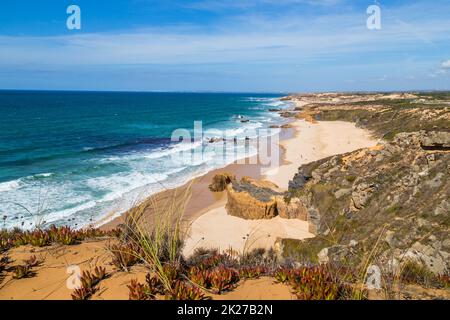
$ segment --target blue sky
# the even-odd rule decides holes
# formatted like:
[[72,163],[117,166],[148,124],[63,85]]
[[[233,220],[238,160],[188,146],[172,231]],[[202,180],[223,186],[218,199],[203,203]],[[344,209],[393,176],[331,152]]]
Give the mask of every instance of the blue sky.
[[[138,0],[42,0],[38,1],[2,0],[0,7],[0,88],[7,89],[180,91],[246,91],[251,92],[322,91],[450,89],[450,0],[417,1],[283,0]],[[68,30],[66,26],[66,7],[75,3],[81,8],[82,30]],[[368,30],[366,26],[367,7],[377,2],[381,8],[382,30]]]

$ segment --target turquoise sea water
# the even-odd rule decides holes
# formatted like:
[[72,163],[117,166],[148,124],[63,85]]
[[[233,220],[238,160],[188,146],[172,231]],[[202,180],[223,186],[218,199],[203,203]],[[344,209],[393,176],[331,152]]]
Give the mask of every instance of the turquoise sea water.
[[[61,225],[65,224],[80,227],[95,221],[113,212],[119,214],[144,197],[163,189],[181,185],[190,178],[227,164],[214,150],[202,154],[202,158],[190,163],[171,161],[173,155],[188,148],[202,148],[217,133],[209,131],[198,144],[184,144],[170,141],[174,129],[194,129],[194,121],[202,121],[203,130],[218,129],[217,138],[224,129],[241,139],[254,135],[255,130],[283,122],[277,113],[269,112],[267,109],[285,107],[278,95],[262,94],[170,93],[61,92],[27,91],[0,91],[0,218],[6,215],[0,226],[32,228],[38,222]],[[256,150],[238,150],[237,157],[243,157]],[[250,120],[243,124],[242,119]]]

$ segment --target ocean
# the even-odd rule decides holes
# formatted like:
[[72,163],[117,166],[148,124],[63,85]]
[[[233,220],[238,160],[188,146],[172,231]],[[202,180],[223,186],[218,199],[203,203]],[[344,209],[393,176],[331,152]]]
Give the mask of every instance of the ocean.
[[[112,214],[118,215],[148,196],[162,190],[182,185],[190,179],[214,169],[226,166],[222,155],[211,150],[202,154],[201,158],[191,162],[172,161],[174,153],[186,152],[186,148],[202,148],[222,132],[231,133],[241,139],[254,138],[254,131],[285,122],[276,112],[269,112],[269,108],[284,108],[289,105],[279,100],[280,95],[267,94],[186,93],[92,92],[11,91],[0,91],[0,220],[0,228],[19,227],[29,229],[39,225],[68,225],[78,229]],[[208,131],[198,143],[187,144],[171,141],[172,132],[177,129],[194,130],[194,121],[202,121],[203,130]],[[257,150],[237,149],[237,159],[254,154]]]

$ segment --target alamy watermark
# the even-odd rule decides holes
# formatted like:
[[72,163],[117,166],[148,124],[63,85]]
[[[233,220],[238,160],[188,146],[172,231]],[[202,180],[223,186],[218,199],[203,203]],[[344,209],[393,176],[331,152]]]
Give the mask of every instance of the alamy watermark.
[[[381,8],[378,4],[374,4],[369,6],[366,11],[369,16],[367,17],[366,25],[369,30],[381,30],[382,27],[381,22]],[[68,6],[66,12],[69,16],[66,21],[66,25],[69,30],[81,30],[81,8],[77,5],[72,5]]]
[[366,11],[369,16],[366,23],[368,29],[371,30],[381,30],[382,27],[381,22],[381,9],[379,5],[370,5],[367,9],[367,11]]
[[367,270],[366,287],[370,290],[377,290],[381,289],[381,272],[380,268],[376,265],[370,265]]
[[71,290],[77,289],[81,288],[81,270],[79,266],[77,265],[71,265],[66,268],[66,273],[70,275],[69,276],[66,281],[66,287]]
[[66,21],[66,25],[69,30],[80,30],[81,28],[81,10],[79,6],[77,5],[71,5],[67,8],[66,12],[69,16]]

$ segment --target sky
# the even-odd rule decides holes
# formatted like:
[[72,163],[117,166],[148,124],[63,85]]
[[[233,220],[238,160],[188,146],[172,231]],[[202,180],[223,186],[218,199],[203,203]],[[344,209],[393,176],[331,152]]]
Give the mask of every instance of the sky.
[[[450,90],[450,0],[418,1],[387,0],[383,1],[317,0],[115,0],[2,0],[0,4],[0,89],[69,90],[160,91],[289,92],[346,91]],[[70,5],[77,5],[81,10],[81,30],[68,30],[66,23],[69,16],[66,11]],[[381,29],[375,30],[367,28],[367,8],[375,4],[380,7]]]

